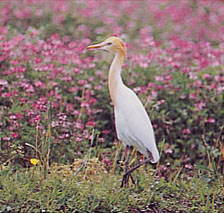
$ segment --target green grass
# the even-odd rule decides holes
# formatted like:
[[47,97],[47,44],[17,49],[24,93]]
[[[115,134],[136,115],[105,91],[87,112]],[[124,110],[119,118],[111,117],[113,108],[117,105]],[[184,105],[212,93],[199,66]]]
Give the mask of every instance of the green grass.
[[223,212],[224,208],[223,201],[224,197],[223,184],[223,178],[220,176],[213,180],[204,178],[199,172],[195,171],[194,176],[190,179],[180,170],[168,181],[163,178],[159,179],[155,177],[155,170],[150,169],[146,171],[142,168],[134,172],[134,176],[136,181],[136,185],[130,184],[129,188],[120,188],[121,174],[107,172],[103,165],[95,158],[88,161],[77,175],[77,171],[82,163],[73,164],[68,166],[64,165],[60,166],[56,165],[51,166],[47,179],[45,179],[40,166],[19,170],[14,172],[10,169],[5,168],[0,171],[0,212],[57,212],[152,212]]

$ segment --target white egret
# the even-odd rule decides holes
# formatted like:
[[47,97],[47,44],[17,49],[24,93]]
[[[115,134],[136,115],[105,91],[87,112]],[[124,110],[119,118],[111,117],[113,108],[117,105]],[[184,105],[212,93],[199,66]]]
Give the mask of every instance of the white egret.
[[123,144],[127,153],[128,147],[132,146],[136,148],[139,152],[146,156],[146,160],[142,162],[124,173],[122,182],[121,187],[128,182],[129,177],[131,177],[133,182],[134,181],[130,173],[140,166],[148,162],[155,163],[159,160],[159,153],[155,141],[154,133],[152,125],[150,120],[144,107],[142,103],[137,96],[131,89],[124,85],[121,76],[121,67],[125,60],[126,56],[126,47],[120,38],[116,37],[111,37],[100,43],[88,46],[87,49],[96,49],[105,50],[110,52],[114,54],[114,58],[109,70],[108,83],[110,95],[113,104],[114,110],[116,132],[118,138]]

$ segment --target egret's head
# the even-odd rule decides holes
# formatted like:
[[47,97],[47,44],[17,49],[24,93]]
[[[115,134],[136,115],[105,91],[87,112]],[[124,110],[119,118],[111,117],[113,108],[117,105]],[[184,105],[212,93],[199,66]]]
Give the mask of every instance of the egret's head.
[[126,47],[124,43],[120,38],[116,37],[112,36],[114,37],[110,37],[101,43],[100,43],[93,45],[88,46],[87,49],[96,49],[105,50],[115,54],[120,54],[120,55],[125,57],[126,55]]

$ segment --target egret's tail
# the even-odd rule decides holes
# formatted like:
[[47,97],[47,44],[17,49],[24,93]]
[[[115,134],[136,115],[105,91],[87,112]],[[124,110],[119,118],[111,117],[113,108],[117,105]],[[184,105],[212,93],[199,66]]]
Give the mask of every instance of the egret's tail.
[[152,150],[151,154],[152,152],[152,156],[153,160],[152,158],[151,163],[157,163],[158,162],[160,158],[159,153],[157,147],[156,147]]

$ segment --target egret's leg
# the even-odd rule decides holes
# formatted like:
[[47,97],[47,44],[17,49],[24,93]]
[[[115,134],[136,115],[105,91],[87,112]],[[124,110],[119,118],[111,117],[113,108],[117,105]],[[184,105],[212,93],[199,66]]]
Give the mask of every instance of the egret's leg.
[[135,184],[135,182],[132,176],[131,175],[132,172],[144,164],[149,163],[151,159],[152,158],[148,158],[145,160],[133,167],[124,174],[123,177],[121,185],[122,188],[125,184],[126,186],[126,184],[128,180],[130,176],[131,178],[133,183]]
[[130,173],[131,173],[142,165],[150,162],[151,160],[151,158],[147,158],[147,159],[143,161],[137,165],[133,167],[124,174],[124,177],[126,175],[130,175]]
[[[124,156],[123,160],[124,158],[125,173],[127,173],[129,166],[129,146],[127,146],[129,145],[125,146]],[[126,185],[128,181],[128,180],[129,176],[126,181],[126,178],[124,181],[124,177],[123,177],[121,185],[122,188],[124,184],[125,185]]]
[[[128,170],[129,168],[129,155],[131,151],[132,153],[132,148],[128,146],[126,146],[125,149],[125,174],[130,170]],[[123,187],[123,186],[128,184],[129,176],[131,179],[133,184],[135,184],[135,181],[131,174],[124,176],[123,174],[123,178],[121,183],[121,187]]]

